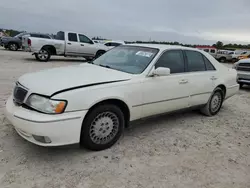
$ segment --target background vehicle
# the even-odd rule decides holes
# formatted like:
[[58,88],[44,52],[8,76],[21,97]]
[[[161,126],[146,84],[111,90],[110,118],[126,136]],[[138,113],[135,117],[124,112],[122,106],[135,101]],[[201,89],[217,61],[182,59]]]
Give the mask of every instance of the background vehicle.
[[123,41],[109,41],[110,42],[106,42],[104,45],[108,47],[110,49],[111,49],[118,46],[123,45],[126,43]]
[[217,53],[217,48],[216,48],[212,46],[196,46],[196,48],[197,48],[204,51],[208,53],[214,57],[216,57]]
[[237,81],[240,85],[241,89],[242,88],[244,84],[249,85],[250,85],[250,59],[243,59],[241,60],[240,60],[233,65],[233,68],[237,70]]
[[237,93],[239,86],[236,81],[236,70],[223,66],[209,54],[196,49],[179,46],[144,44],[134,44],[132,45],[121,45],[109,51],[90,63],[84,63],[78,66],[56,68],[35,73],[29,73],[19,78],[13,93],[6,102],[6,115],[17,131],[22,137],[33,143],[44,146],[54,146],[79,143],[91,150],[100,150],[108,148],[115,144],[130,121],[173,111],[194,107],[200,109],[202,113],[208,116],[216,115],[220,111],[223,101]]
[[242,56],[249,55],[250,53],[250,51],[248,51],[238,50],[233,53],[235,54],[232,54],[232,62],[237,62],[238,61],[240,56]]
[[225,50],[218,50],[216,56],[215,57],[218,61],[223,63],[227,61],[231,61],[232,59],[232,57],[233,51]]
[[34,52],[32,53],[35,54],[36,59],[40,61],[47,61],[50,59],[51,55],[64,56],[68,56],[83,57],[88,60],[99,57],[100,56],[105,53],[108,49],[108,47],[102,44],[96,43],[94,43],[91,39],[84,35],[80,33],[72,32],[67,32],[59,31],[56,36],[55,39],[38,39],[33,37],[29,37],[28,40],[28,47],[26,47],[26,51]]
[[17,51],[17,50],[22,48],[22,41],[23,43],[22,38],[25,36],[33,36],[37,38],[50,38],[52,37],[46,34],[34,33],[21,33],[13,37],[2,37],[1,41],[1,45],[5,47],[5,48],[10,50],[13,51]]

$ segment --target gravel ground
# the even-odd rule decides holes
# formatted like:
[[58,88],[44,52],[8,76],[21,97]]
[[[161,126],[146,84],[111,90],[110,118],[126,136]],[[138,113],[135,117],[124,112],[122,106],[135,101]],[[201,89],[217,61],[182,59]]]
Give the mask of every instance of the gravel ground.
[[27,188],[31,187],[36,188],[41,187],[52,188],[56,187],[69,188],[83,188],[129,187],[143,187],[194,188],[199,187],[210,188],[250,188],[250,88],[246,88],[225,102],[223,107],[218,115],[213,117],[205,117],[196,112],[189,112],[167,115],[135,123],[133,127],[125,131],[124,135],[118,144],[107,150],[99,152],[93,152],[80,149],[77,145],[53,148],[45,148],[34,145],[22,139],[4,117],[3,113],[5,101],[10,94],[17,78],[24,73],[48,68],[82,63],[82,60],[58,58],[48,63],[37,62],[29,53],[21,52],[10,52],[0,48],[0,187]]

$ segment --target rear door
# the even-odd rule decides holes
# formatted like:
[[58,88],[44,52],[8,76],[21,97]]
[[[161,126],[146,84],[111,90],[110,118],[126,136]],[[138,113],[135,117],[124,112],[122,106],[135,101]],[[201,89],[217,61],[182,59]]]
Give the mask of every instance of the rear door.
[[187,65],[187,75],[190,86],[189,88],[190,94],[190,106],[194,106],[204,104],[206,104],[213,91],[215,87],[215,83],[214,82],[217,78],[217,72],[211,62],[201,53],[197,51],[189,50],[185,50],[184,52],[185,56],[185,60]]
[[80,44],[79,49],[79,53],[83,56],[87,56],[94,57],[97,51],[96,44],[95,46],[94,42],[84,35],[82,34],[78,34]]
[[65,54],[68,55],[76,56],[80,55],[79,48],[80,50],[80,44],[78,39],[78,35],[75,33],[70,33],[70,32],[64,37],[66,37],[65,40],[66,38],[65,43],[66,41],[65,46]]

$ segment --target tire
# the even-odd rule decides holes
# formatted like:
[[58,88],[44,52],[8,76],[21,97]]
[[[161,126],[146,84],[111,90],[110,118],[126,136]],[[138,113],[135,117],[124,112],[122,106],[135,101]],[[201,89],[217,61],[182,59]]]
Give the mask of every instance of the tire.
[[37,60],[42,62],[46,62],[50,60],[51,54],[49,50],[45,49],[41,49],[38,53],[35,54],[35,56]]
[[125,124],[124,114],[123,113],[120,108],[114,105],[110,104],[103,104],[96,107],[88,113],[84,121],[83,121],[81,133],[80,144],[84,147],[90,150],[97,151],[103,150],[108,148],[115,144],[121,136],[124,130]]
[[240,89],[242,89],[244,85],[243,83],[239,83]]
[[95,59],[99,58],[99,57],[105,53],[105,51],[101,50],[97,51],[97,52],[95,56]]
[[226,62],[226,58],[224,57],[222,57],[218,60],[222,63],[225,63]]
[[237,62],[237,60],[238,59],[234,58],[232,60],[233,63]]
[[16,43],[12,43],[12,42],[8,44],[8,49],[11,51],[16,51],[20,48],[19,47]]
[[[224,97],[224,93],[222,89],[218,87],[218,88],[215,89],[209,100],[205,106],[200,110],[202,114],[203,114],[207,116],[213,116],[217,114],[220,110],[223,103]],[[216,103],[217,101],[217,105]]]

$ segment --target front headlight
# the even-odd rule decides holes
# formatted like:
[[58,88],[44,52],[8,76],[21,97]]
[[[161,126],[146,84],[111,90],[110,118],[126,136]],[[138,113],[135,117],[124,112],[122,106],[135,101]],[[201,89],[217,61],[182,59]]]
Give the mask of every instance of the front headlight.
[[34,94],[33,94],[29,96],[26,102],[26,106],[27,105],[32,108],[36,110],[44,113],[53,114],[58,114],[63,113],[66,107],[67,103],[67,101],[61,100],[55,100],[47,98],[46,97]]

